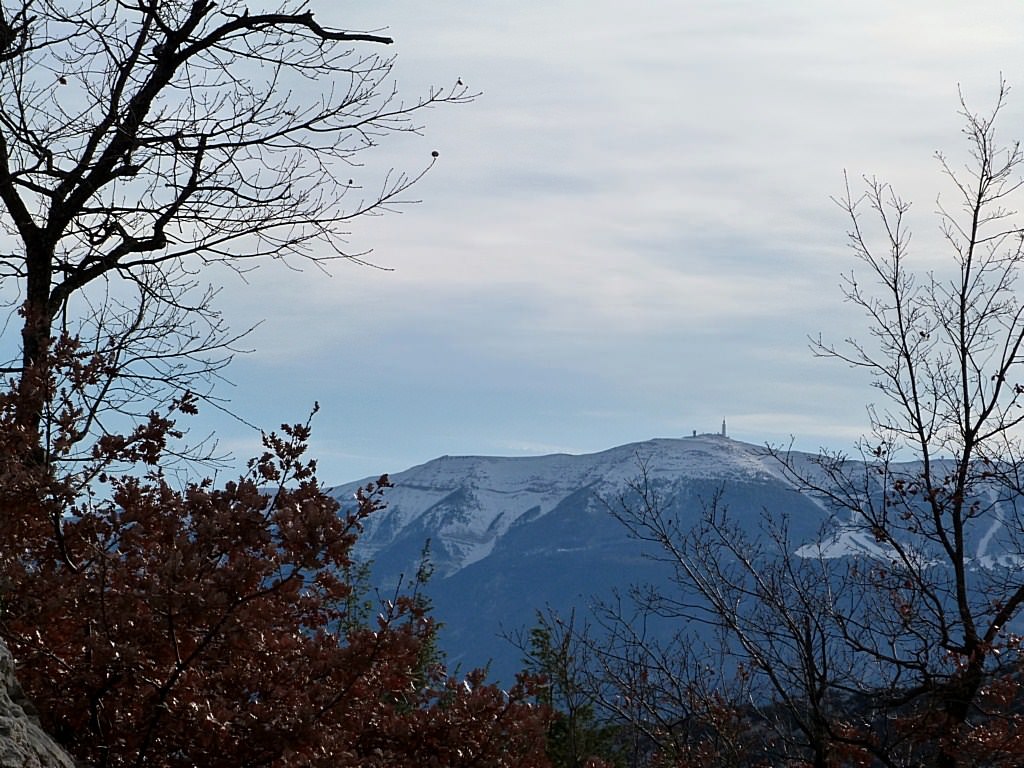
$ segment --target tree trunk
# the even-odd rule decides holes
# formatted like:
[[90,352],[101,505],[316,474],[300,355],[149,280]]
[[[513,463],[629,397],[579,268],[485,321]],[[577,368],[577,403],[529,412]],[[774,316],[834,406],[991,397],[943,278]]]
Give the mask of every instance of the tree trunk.
[[16,423],[25,432],[31,455],[27,459],[33,463],[42,464],[45,459],[45,449],[42,431],[42,415],[48,399],[48,384],[50,377],[48,358],[50,353],[53,314],[48,304],[52,278],[52,254],[42,247],[34,247],[27,254],[26,297],[22,307],[22,368],[18,385],[18,398],[15,417]]

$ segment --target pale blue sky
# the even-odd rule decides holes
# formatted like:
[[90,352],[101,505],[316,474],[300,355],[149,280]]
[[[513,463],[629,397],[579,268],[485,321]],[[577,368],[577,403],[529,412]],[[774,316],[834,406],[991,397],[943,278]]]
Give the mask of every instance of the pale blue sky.
[[[293,273],[269,263],[244,284],[228,278],[221,304],[234,327],[267,320],[249,339],[256,352],[235,361],[222,392],[244,418],[268,427],[302,418],[315,399],[321,403],[313,444],[329,484],[402,469],[442,454],[523,454],[594,451],[646,438],[717,430],[724,416],[733,437],[755,443],[795,439],[798,448],[846,447],[864,430],[872,389],[837,364],[812,359],[805,340],[810,333],[838,339],[862,331],[860,318],[840,302],[839,275],[851,267],[842,214],[828,199],[842,191],[844,171],[879,175],[914,202],[915,247],[923,265],[941,257],[932,210],[941,185],[934,150],[962,153],[956,86],[980,109],[989,108],[1001,74],[1016,87],[1001,123],[1006,137],[1024,136],[1024,2],[974,2],[644,0],[629,4],[604,0],[381,2],[347,8],[316,0],[310,4],[322,21],[354,29],[387,29],[396,39],[398,85],[406,97],[459,78],[483,95],[473,104],[427,112],[424,138],[397,137],[366,158],[368,176],[394,166],[416,170],[438,149],[440,161],[416,191],[423,203],[397,214],[354,223],[350,243],[393,272],[337,263],[329,279],[313,269]],[[258,437],[238,424],[217,421],[223,444],[244,456],[257,449]]]

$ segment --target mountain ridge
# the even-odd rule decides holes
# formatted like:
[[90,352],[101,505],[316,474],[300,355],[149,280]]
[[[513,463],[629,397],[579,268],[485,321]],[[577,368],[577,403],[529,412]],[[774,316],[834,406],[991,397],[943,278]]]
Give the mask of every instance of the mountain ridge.
[[[596,600],[638,582],[652,582],[662,578],[650,548],[631,538],[610,511],[642,476],[670,501],[673,512],[696,521],[703,505],[718,495],[756,525],[762,510],[771,515],[787,514],[798,521],[793,530],[801,543],[814,541],[826,516],[821,508],[796,492],[767,448],[711,434],[634,442],[589,454],[554,453],[543,456],[443,456],[389,476],[393,486],[384,493],[385,509],[367,519],[355,554],[372,562],[372,582],[385,595],[416,574],[427,542],[434,575],[426,588],[442,626],[441,645],[451,660],[469,667],[491,663],[493,674],[508,682],[518,668],[518,651],[501,637],[534,624],[537,609],[585,610]],[[367,479],[329,489],[344,506]]]
[[[707,434],[678,438],[655,438],[587,454],[556,453],[543,456],[443,456],[389,476],[394,486],[384,493],[385,509],[367,519],[355,555],[372,563],[372,583],[385,595],[417,574],[428,542],[433,575],[426,591],[443,626],[439,643],[451,661],[469,668],[491,663],[493,675],[509,682],[519,667],[519,651],[502,637],[535,625],[537,611],[550,608],[559,613],[588,612],[598,602],[627,594],[633,585],[648,585],[657,590],[679,590],[655,545],[632,538],[612,510],[642,502],[631,483],[642,482],[657,496],[663,511],[683,531],[699,523],[709,503],[728,509],[731,521],[749,538],[780,554],[830,561],[851,557],[886,561],[892,551],[850,512],[835,514],[823,500],[798,491],[779,457],[768,448],[734,440],[723,435]],[[964,533],[972,569],[1019,568],[1024,560],[1013,531],[1024,515],[993,491],[979,490],[993,512]],[[784,458],[799,471],[824,478],[814,454],[787,451]],[[344,506],[366,480],[329,489]],[[785,541],[765,534],[784,519]],[[888,467],[892,472],[914,473],[915,461]],[[853,459],[847,468],[858,474],[867,465]],[[922,542],[907,542],[916,552]],[[921,547],[921,558],[932,557]]]
[[[389,476],[394,487],[385,492],[387,507],[383,513],[366,521],[360,544],[360,555],[373,559],[414,531],[443,545],[434,567],[445,577],[489,555],[494,545],[524,513],[546,515],[568,495],[586,486],[615,490],[638,478],[644,469],[655,478],[670,476],[692,480],[711,479],[727,483],[730,479],[782,478],[781,469],[765,448],[712,434],[678,438],[654,438],[587,454],[554,453],[541,456],[442,456]],[[368,478],[327,489],[344,504]],[[419,548],[407,554],[418,557],[423,542]]]

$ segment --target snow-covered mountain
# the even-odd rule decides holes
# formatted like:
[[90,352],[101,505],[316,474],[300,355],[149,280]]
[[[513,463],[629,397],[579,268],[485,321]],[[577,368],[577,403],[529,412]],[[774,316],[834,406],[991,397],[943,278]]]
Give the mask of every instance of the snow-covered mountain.
[[[778,464],[761,448],[714,435],[680,439],[656,439],[586,455],[559,454],[536,457],[443,457],[391,476],[395,487],[387,492],[387,512],[369,519],[360,543],[362,555],[390,561],[401,571],[417,561],[426,538],[432,539],[432,555],[439,577],[448,577],[490,555],[499,541],[514,527],[540,519],[583,490],[594,499],[614,499],[628,483],[638,477],[644,464],[651,480],[731,482],[781,482]],[[350,498],[362,481],[331,490],[340,500]]]
[[[427,540],[435,572],[427,591],[434,604],[434,614],[443,624],[441,642],[450,662],[469,668],[492,662],[492,675],[507,682],[520,667],[520,652],[502,636],[536,625],[536,612],[551,606],[563,614],[624,592],[633,584],[666,584],[671,572],[646,555],[655,554],[630,536],[611,512],[642,474],[680,525],[698,521],[704,508],[716,494],[735,520],[756,537],[764,519],[787,519],[789,540],[795,554],[815,557],[884,556],[883,546],[858,528],[833,520],[821,504],[795,490],[767,449],[715,434],[673,439],[656,439],[586,455],[553,455],[537,457],[442,457],[391,476],[394,487],[386,492],[387,508],[368,519],[357,553],[373,562],[373,580],[385,594],[416,572]],[[1002,545],[1005,531],[997,514],[993,522],[971,536],[972,554],[978,564],[1020,564],[1021,556]],[[330,490],[345,505],[364,480]],[[811,457],[800,454],[794,460],[807,463]]]
[[[660,580],[665,576],[608,511],[643,471],[665,500],[695,517],[715,493],[723,493],[723,501],[756,524],[762,512],[791,515],[791,531],[800,541],[813,542],[826,516],[822,509],[793,490],[766,449],[712,434],[678,439],[656,439],[586,455],[559,454],[539,457],[442,457],[391,476],[394,487],[386,492],[387,509],[368,519],[357,552],[374,562],[374,582],[385,592],[415,573],[427,540],[435,573],[428,590],[443,626],[442,643],[451,661],[470,667],[493,661],[492,672],[506,681],[519,666],[519,652],[500,636],[534,624],[537,610],[550,606],[565,612],[635,583]],[[331,493],[346,505],[364,480],[331,489]]]

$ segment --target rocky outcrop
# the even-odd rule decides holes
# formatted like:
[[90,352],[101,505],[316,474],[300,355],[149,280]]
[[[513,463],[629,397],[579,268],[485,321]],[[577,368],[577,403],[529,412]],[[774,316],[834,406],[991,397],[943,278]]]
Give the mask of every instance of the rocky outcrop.
[[15,676],[14,661],[5,644],[0,640],[0,768],[75,768],[75,764],[71,757],[40,728],[33,706],[27,700]]

